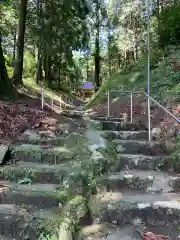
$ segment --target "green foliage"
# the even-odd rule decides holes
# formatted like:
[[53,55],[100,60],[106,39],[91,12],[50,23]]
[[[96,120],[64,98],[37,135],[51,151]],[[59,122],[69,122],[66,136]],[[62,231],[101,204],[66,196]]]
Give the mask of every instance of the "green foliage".
[[172,164],[174,169],[179,172],[180,170],[180,138],[177,138],[175,146],[172,150],[172,162],[169,164]]
[[[164,52],[157,51],[153,50],[151,53],[151,73],[150,77],[151,83],[151,95],[155,97],[155,99],[159,101],[163,104],[167,103],[167,101],[173,98],[178,98],[178,93],[180,86],[179,80],[180,78],[180,72],[173,72],[171,66],[170,57],[168,57],[172,55],[172,51],[167,50],[166,57],[164,57]],[[107,101],[107,90],[117,90],[121,92],[128,91],[145,91],[147,84],[147,56],[142,56],[134,65],[131,69],[124,68],[122,71],[118,71],[110,77],[106,78],[103,82],[101,87],[87,104],[86,106],[87,108],[91,106],[95,103],[99,103]],[[178,55],[179,51],[176,48],[176,54]],[[123,97],[121,95],[117,93],[118,97]]]
[[54,237],[51,233],[47,234],[49,233],[42,233],[38,239],[39,240],[58,240],[58,239],[55,235]]
[[[34,77],[37,69],[39,61],[42,66],[42,79],[37,79],[43,81],[44,85],[54,90],[62,88],[65,86],[74,90],[85,78],[94,79],[94,56],[95,51],[94,40],[96,36],[97,29],[100,28],[100,36],[104,35],[107,41],[100,41],[100,55],[101,70],[100,77],[103,86],[98,94],[102,100],[106,97],[104,93],[107,89],[112,89],[117,85],[117,90],[129,90],[141,88],[143,89],[147,86],[145,82],[147,61],[146,52],[147,44],[147,31],[146,20],[143,18],[145,1],[139,1],[126,0],[115,1],[111,0],[107,3],[102,0],[91,0],[90,2],[78,0],[74,1],[70,0],[61,3],[57,0],[51,0],[42,4],[42,0],[35,2],[29,1],[27,8],[26,32],[25,39],[24,70],[24,77]],[[166,88],[171,93],[179,91],[174,83],[178,78],[178,74],[171,74],[170,69],[166,68],[164,73],[160,58],[164,55],[157,46],[179,45],[180,33],[179,29],[180,13],[180,5],[171,1],[163,3],[163,9],[153,2],[153,12],[150,18],[151,69],[152,71],[152,92],[157,93],[155,90],[159,89],[158,98],[163,98],[161,91],[164,95]],[[8,1],[7,4],[3,4],[0,9],[1,17],[0,30],[3,36],[3,48],[4,52],[7,56],[7,67],[9,76],[12,76],[13,69],[9,59],[13,59],[12,54],[15,49],[17,25],[19,16],[19,3],[14,4],[14,1]],[[106,81],[103,79],[110,79]]]
[[6,55],[5,58],[6,66],[9,78],[10,77],[11,78],[13,74],[12,60],[12,56],[10,55]]
[[[82,78],[81,69],[78,63],[73,58],[73,51],[82,49],[86,47],[89,37],[88,29],[86,20],[91,6],[85,1],[77,0],[75,1],[71,0],[65,1],[62,3],[56,0],[51,0],[45,3],[40,0],[38,1],[30,2],[28,1],[27,9],[26,28],[26,33],[24,37],[25,43],[24,64],[24,77],[34,77],[38,66],[40,63],[42,67],[40,76],[42,76],[36,80],[44,80],[45,85],[54,89],[59,89],[64,86],[73,89],[78,86]],[[12,52],[15,54],[16,50],[17,23],[19,22],[19,14],[20,2],[7,1],[7,3],[2,5],[0,11],[2,21],[0,21],[0,31],[3,37],[3,49],[7,56],[13,59]],[[11,77],[13,72],[12,65],[7,64],[9,76]],[[16,62],[21,62],[18,58]],[[15,58],[19,57],[17,54]]]
[[36,67],[35,57],[34,54],[30,53],[32,52],[26,51],[24,54],[24,60],[23,67],[24,65],[24,70],[23,74],[25,78],[32,77],[35,75]]
[[179,45],[180,41],[180,24],[179,26],[180,20],[180,5],[176,4],[174,4],[174,5],[166,7],[161,13],[160,15],[159,28],[158,26],[159,44],[163,47],[169,45]]
[[[51,101],[53,96],[55,102],[56,100],[59,104],[60,96],[61,94],[63,103],[65,100],[65,98],[70,97],[68,96],[75,98],[78,96],[70,91],[72,90],[68,88],[64,88],[63,85],[60,90],[50,89],[52,88],[46,87],[42,84],[44,83],[41,83],[37,84],[33,78],[24,78],[24,90],[30,94],[39,96],[41,94],[42,88],[43,86],[44,88],[44,95],[45,99]],[[66,102],[65,104],[67,104]]]

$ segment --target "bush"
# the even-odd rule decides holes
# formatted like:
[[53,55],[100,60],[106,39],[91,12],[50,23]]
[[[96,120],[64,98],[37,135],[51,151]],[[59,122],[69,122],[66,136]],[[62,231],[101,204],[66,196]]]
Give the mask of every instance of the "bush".
[[6,66],[9,78],[11,78],[13,74],[13,68],[12,63],[13,65],[12,60],[12,56],[8,55],[6,55],[5,58]]
[[23,70],[23,74],[25,78],[34,76],[35,75],[36,67],[35,56],[30,52],[26,51],[24,54],[24,59]]
[[172,162],[173,166],[171,167],[173,167],[175,171],[180,172],[180,137],[178,137],[176,141],[176,144],[173,150],[172,151]]

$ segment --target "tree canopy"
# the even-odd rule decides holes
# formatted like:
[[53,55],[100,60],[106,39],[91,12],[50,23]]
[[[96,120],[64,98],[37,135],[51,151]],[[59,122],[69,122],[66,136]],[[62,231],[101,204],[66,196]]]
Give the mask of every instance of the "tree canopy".
[[[40,83],[49,87],[57,89],[64,85],[74,89],[84,80],[88,79],[94,82],[99,89],[103,80],[123,68],[129,68],[145,56],[147,44],[147,21],[145,14],[147,11],[147,1],[139,0],[122,0],[118,1],[112,0],[107,1],[103,0],[65,0],[61,1],[57,0],[9,0],[0,2],[0,10],[1,52],[1,82],[17,85],[23,84],[23,78],[31,77],[35,79],[38,84]],[[163,51],[171,46],[178,48],[179,42],[180,1],[155,0],[149,2],[152,9],[150,17],[150,39],[152,52],[156,52]]]

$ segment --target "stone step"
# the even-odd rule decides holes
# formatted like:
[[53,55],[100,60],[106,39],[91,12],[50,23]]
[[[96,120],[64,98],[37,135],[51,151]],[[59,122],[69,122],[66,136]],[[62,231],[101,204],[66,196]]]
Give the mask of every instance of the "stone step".
[[24,185],[13,183],[6,184],[4,188],[0,181],[1,187],[2,185],[1,190],[3,189],[3,193],[1,193],[1,203],[6,204],[15,204],[21,206],[33,206],[39,209],[44,209],[57,208],[58,206],[62,206],[67,201],[69,196],[68,196],[67,192],[63,191],[61,187],[59,185],[47,184],[40,184]]
[[82,118],[82,117],[84,113],[84,111],[70,110],[64,110],[61,112],[61,116],[62,115],[66,117],[75,118]]
[[22,144],[12,149],[12,158],[19,161],[34,162],[44,163],[53,164],[57,164],[71,160],[74,158],[74,152],[69,149],[65,147],[47,147],[47,148],[40,145],[26,144]]
[[148,132],[146,131],[104,131],[101,136],[109,140],[119,139],[124,140],[148,140]]
[[3,240],[16,240],[14,238],[6,237],[2,235],[0,235],[0,239]]
[[101,209],[99,209],[99,215],[96,215],[100,217],[102,222],[107,222],[115,224],[115,225],[123,227],[124,226],[133,225],[140,226],[148,224],[151,224],[151,226],[168,226],[173,229],[178,229],[178,228],[180,221],[180,202],[175,200],[173,201],[159,201],[152,203],[134,203],[125,201],[121,201],[109,204]]
[[127,122],[127,123],[118,122],[110,121],[101,121],[102,126],[103,130],[121,131],[136,131],[147,130],[147,129],[144,125],[140,124],[132,123]]
[[19,144],[20,146],[26,144],[35,145],[33,144],[39,145],[43,147],[44,146],[50,146],[48,147],[55,146],[64,146],[64,145],[66,142],[68,138],[68,136],[63,136],[65,137],[57,137],[45,138],[41,137],[38,139],[28,138],[28,137],[19,141]]
[[103,116],[90,116],[90,119],[100,121],[108,121],[119,122],[123,122],[124,120],[123,114],[121,114],[120,118],[118,118],[111,116],[107,117]]
[[43,183],[56,184],[60,184],[67,175],[72,165],[64,164],[51,165],[34,163],[32,162],[19,162],[18,164],[6,165],[1,167],[0,170],[0,178],[1,180],[6,179],[11,181],[16,182],[20,180],[25,177],[32,179],[33,183]]
[[161,166],[167,162],[171,161],[171,157],[167,156],[147,156],[139,154],[140,155],[128,154],[118,154],[117,156],[118,164],[116,170],[117,171],[125,170],[129,169],[148,170],[154,170],[158,169],[159,166]]
[[180,197],[179,193],[154,193],[154,194],[146,192],[147,193],[128,191],[123,191],[111,192],[101,191],[96,195],[95,200],[98,204],[98,207],[103,208],[104,208],[104,206],[108,207],[109,204],[113,204],[117,203],[121,201],[129,203],[142,203],[146,204],[147,203],[152,204],[159,201],[180,201]]
[[[4,237],[22,240],[28,239],[31,240],[37,239],[39,232],[39,227],[41,227],[41,224],[46,225],[45,223],[46,221],[48,225],[51,221],[52,226],[57,223],[58,215],[54,214],[56,213],[52,211],[43,211],[41,210],[37,211],[31,210],[12,204],[0,204],[0,232]],[[57,210],[56,211],[58,214]]]
[[118,153],[129,154],[142,154],[148,156],[159,156],[167,154],[168,151],[167,150],[166,146],[158,142],[152,142],[150,143],[146,141],[128,140],[122,140],[116,139],[112,141],[115,146]]
[[144,171],[133,170],[129,171],[122,171],[113,175],[109,175],[109,176],[103,178],[104,184],[105,185],[107,190],[110,191],[116,191],[124,189],[135,190],[141,191],[144,192],[153,192],[151,193],[164,191],[166,192],[179,191],[180,189],[180,177],[178,176],[171,176],[167,173],[164,173],[156,171]]
[[165,236],[169,236],[171,240],[172,239],[178,239],[179,235],[179,230],[175,228],[173,230],[171,227],[165,226],[153,226],[149,224],[142,224],[144,223],[136,225],[135,223],[132,227],[132,225],[128,225],[123,227],[119,227],[112,224],[93,224],[92,226],[88,226],[86,227],[82,230],[83,234],[82,234],[85,240],[105,240],[103,239],[110,240],[142,240],[142,238],[140,234],[137,230],[137,229],[145,232],[153,232],[157,234],[162,234]]
[[[127,224],[142,224],[147,224],[146,217],[148,218],[148,214],[146,213],[141,212],[141,209],[148,207],[151,209],[158,207],[161,211],[157,211],[154,215],[153,221],[157,220],[157,224],[159,224],[158,219],[161,215],[165,208],[167,207],[167,216],[164,214],[168,218],[168,210],[171,211],[171,207],[178,210],[180,213],[180,198],[179,194],[173,193],[153,193],[155,194],[124,191],[122,192],[101,192],[96,195],[92,202],[92,211],[95,219],[101,217],[103,221],[115,224],[122,225],[128,221]],[[136,225],[137,229],[139,227]],[[142,215],[146,214],[146,216]],[[144,218],[142,222],[142,218]],[[122,216],[121,212],[122,210]],[[180,222],[180,216],[179,219]]]

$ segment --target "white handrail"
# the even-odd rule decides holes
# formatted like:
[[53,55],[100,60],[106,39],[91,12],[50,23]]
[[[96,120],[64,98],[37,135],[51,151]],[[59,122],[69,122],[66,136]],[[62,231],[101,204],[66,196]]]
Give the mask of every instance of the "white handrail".
[[179,123],[180,123],[180,119],[178,118],[163,106],[156,100],[149,95],[145,92],[143,92],[146,96],[150,98],[151,102],[152,101],[162,109],[168,114],[175,120]]
[[117,90],[109,90],[108,93],[111,92],[120,92],[120,94],[128,94],[126,93],[135,94],[142,93],[147,97],[149,97],[151,101],[152,101],[162,109],[168,114],[175,120],[179,123],[180,123],[180,119],[178,118],[163,106],[156,100],[145,92],[143,91],[134,91],[136,92],[127,91],[121,92]]
[[138,94],[140,93],[145,95],[148,99],[148,126],[149,138],[149,142],[151,142],[151,122],[150,105],[150,99],[153,102],[169,115],[177,122],[180,123],[180,119],[176,117],[176,116],[163,106],[156,100],[148,94],[147,93],[143,91],[139,91],[135,92],[127,91],[122,92],[119,90],[109,90],[108,93],[108,118],[110,114],[110,92],[119,92],[121,94],[128,94],[126,93],[130,94],[131,98],[131,123],[133,120],[133,94]]

